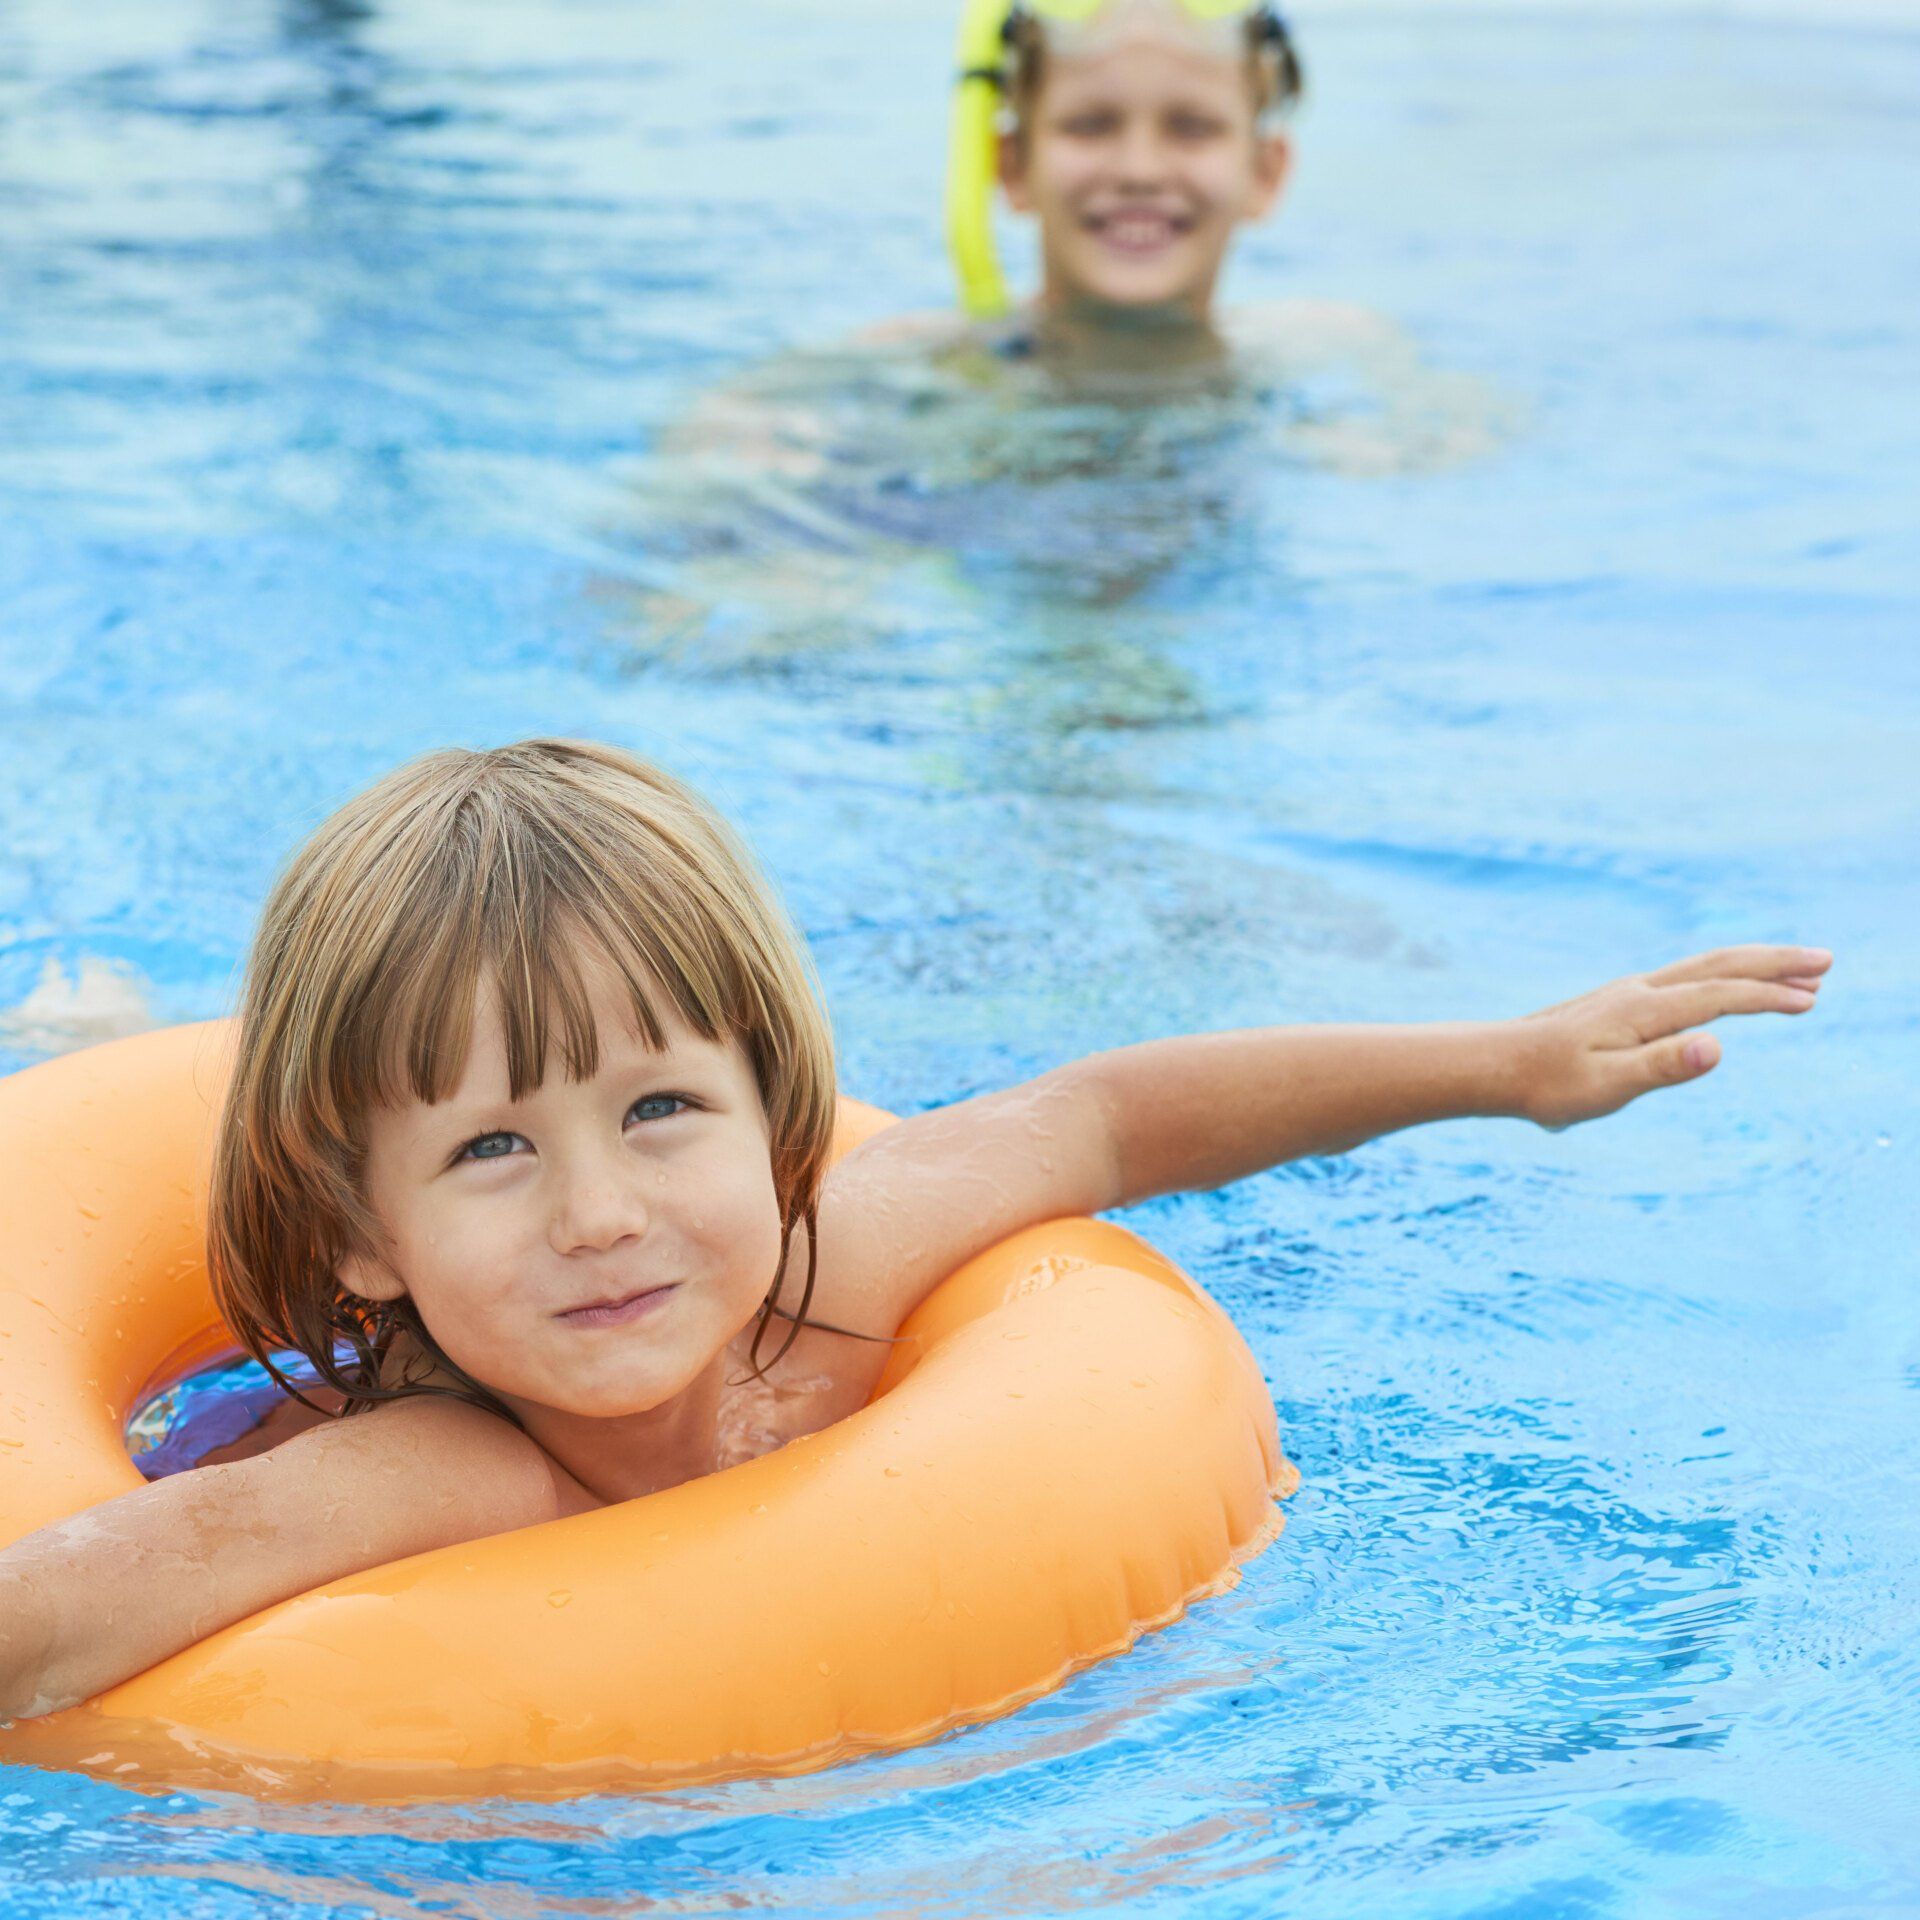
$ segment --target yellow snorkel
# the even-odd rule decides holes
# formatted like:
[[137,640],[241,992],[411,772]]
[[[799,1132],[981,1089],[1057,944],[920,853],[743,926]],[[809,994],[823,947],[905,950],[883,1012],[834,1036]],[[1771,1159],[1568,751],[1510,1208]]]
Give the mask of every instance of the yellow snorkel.
[[[1004,93],[1007,24],[1022,0],[965,0],[958,37],[956,90],[952,112],[945,205],[947,236],[965,311],[972,318],[995,318],[1008,313],[1011,304],[993,232],[992,206],[998,171],[999,122]],[[1085,20],[1102,9],[1109,0],[1026,0],[1030,10],[1058,20]],[[1236,9],[1246,0],[1229,0]]]
[[[946,233],[965,313],[976,319],[1005,316],[1011,303],[995,240],[992,217],[1005,80],[1007,27],[1017,9],[1062,22],[1086,22],[1110,4],[1110,0],[964,0],[957,45],[957,77],[951,120],[945,199]],[[1268,0],[1176,0],[1181,9],[1195,20],[1216,20],[1246,14],[1259,37],[1276,42],[1291,67],[1293,90],[1298,90],[1298,70],[1284,27]]]
[[1007,313],[1010,303],[992,228],[992,201],[998,170],[999,119],[1003,88],[1004,32],[1012,0],[965,0],[957,49],[958,75],[952,113],[945,197],[946,232],[965,311],[972,318],[993,318]]

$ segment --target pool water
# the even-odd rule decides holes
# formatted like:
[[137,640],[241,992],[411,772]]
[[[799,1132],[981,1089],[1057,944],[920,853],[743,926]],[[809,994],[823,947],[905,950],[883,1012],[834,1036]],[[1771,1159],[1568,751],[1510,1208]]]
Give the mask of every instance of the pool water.
[[332,804],[415,750],[556,731],[604,736],[665,759],[746,825],[815,943],[854,1093],[907,1110],[999,1084],[1086,1050],[1195,1026],[1514,1013],[1699,946],[1810,938],[1840,954],[1816,1017],[1740,1028],[1712,1079],[1572,1134],[1451,1124],[1132,1216],[1227,1304],[1263,1362],[1305,1487],[1241,1588],[1016,1716],[919,1750],[794,1780],[555,1806],[287,1810],[0,1767],[0,1915],[596,1915],[1683,1916],[1898,1915],[1920,1908],[1920,1377],[1913,960],[1920,941],[1920,397],[1920,34],[1891,20],[1313,7],[1300,22],[1314,93],[1292,202],[1236,261],[1231,298],[1349,301],[1402,327],[1426,366],[1484,390],[1501,427],[1455,457],[1341,461],[1288,426],[1374,404],[1324,387],[1164,434],[1097,397],[1069,423],[1007,405],[1008,461],[982,474],[929,448],[765,484],[748,466],[719,522],[677,452],[703,393],[947,296],[935,229],[947,10],[880,0],[740,0],[725,18],[658,0],[17,0],[0,36],[0,1070],[112,1030],[221,1011],[274,863]]

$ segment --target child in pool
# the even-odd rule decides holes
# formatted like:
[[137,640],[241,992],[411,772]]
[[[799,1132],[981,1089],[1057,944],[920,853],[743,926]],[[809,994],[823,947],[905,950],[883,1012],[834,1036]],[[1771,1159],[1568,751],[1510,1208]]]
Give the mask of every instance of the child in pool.
[[[1221,311],[1215,296],[1236,237],[1279,205],[1294,159],[1282,119],[1302,92],[1302,70],[1286,26],[1267,4],[1227,11],[1170,0],[1104,0],[1104,4],[1010,9],[1000,66],[962,75],[961,87],[991,85],[1003,105],[995,171],[1005,201],[1037,227],[1041,283],[1030,305],[999,318],[998,265],[967,274],[974,317],[916,314],[869,329],[835,355],[789,355],[709,396],[669,437],[665,451],[731,472],[807,483],[861,460],[860,426],[889,438],[875,388],[899,387],[903,404],[948,440],[1005,437],[1005,412],[958,404],[968,391],[1165,406],[1184,400],[1201,408],[1186,431],[1205,432],[1269,391],[1287,396],[1281,441],[1290,455],[1347,472],[1400,472],[1444,466],[1486,451],[1499,438],[1502,411],[1479,381],[1426,368],[1408,337],[1380,316],[1350,303],[1294,298]],[[988,189],[975,164],[957,153],[949,214]],[[950,444],[941,465],[995,467],[990,444],[961,455]],[[989,248],[984,205],[970,211],[976,239],[961,257]],[[856,405],[844,420],[834,405],[837,381]],[[1313,396],[1329,377],[1339,390],[1329,403]],[[1069,436],[1076,471],[1086,450]]]
[[[1293,168],[1293,146],[1282,120],[1302,95],[1303,71],[1287,27],[1269,3],[1237,10],[1169,5],[1169,0],[1108,0],[1075,20],[1055,21],[1016,5],[1009,18],[1003,82],[1008,121],[999,143],[998,182],[1012,208],[1033,218],[1040,239],[1041,285],[1032,309],[1005,338],[1071,368],[1077,360],[1108,368],[1222,365],[1242,387],[1283,387],[1295,398],[1284,439],[1292,456],[1345,472],[1409,471],[1448,465],[1487,451],[1499,436],[1502,410],[1479,381],[1425,367],[1410,339],[1381,316],[1355,304],[1293,297],[1220,312],[1215,295],[1235,238],[1275,212]],[[1312,387],[1330,373],[1355,389],[1332,407],[1310,400]]]
[[342,809],[298,853],[268,900],[250,967],[211,1190],[210,1262],[222,1308],[256,1357],[296,1347],[345,1408],[270,1451],[157,1481],[0,1551],[0,1717],[34,1716],[79,1701],[272,1602],[373,1564],[657,1491],[771,1450],[864,1405],[903,1319],[945,1273],[1024,1225],[1231,1181],[1297,1156],[1339,1153],[1386,1132],[1451,1116],[1508,1114],[1562,1127],[1707,1072],[1719,1053],[1699,1026],[1727,1014],[1806,1011],[1830,956],[1800,947],[1743,947],[1697,957],[1514,1022],[1413,1027],[1276,1028],[1163,1040],[1086,1058],[1023,1085],[904,1120],[826,1170],[836,1100],[831,1041],[802,948],[745,853],[709,807],[667,776],[606,747],[540,740],[490,752],[439,752],[398,770]]
[[[1111,610],[1237,526],[1254,524],[1277,462],[1364,476],[1429,472],[1485,455],[1508,432],[1507,410],[1479,379],[1431,368],[1397,326],[1355,304],[1295,297],[1221,309],[1215,295],[1237,236],[1279,204],[1293,152],[1279,119],[1300,89],[1300,70],[1285,30],[1264,7],[1201,20],[1172,0],[1109,0],[1074,21],[1014,10],[999,77],[998,187],[1038,228],[1041,282],[1034,301],[1009,315],[911,314],[830,346],[787,351],[709,391],[670,427],[631,481],[637,496],[606,522],[609,555],[636,541],[642,565],[610,570],[605,594],[626,606],[641,647],[710,666],[845,643],[873,629],[898,568],[916,555],[982,555],[990,577],[1019,577],[1027,605],[1060,590]],[[1120,647],[1125,670],[1127,637],[1068,628],[1065,649]],[[957,167],[959,197],[991,191],[984,167]]]

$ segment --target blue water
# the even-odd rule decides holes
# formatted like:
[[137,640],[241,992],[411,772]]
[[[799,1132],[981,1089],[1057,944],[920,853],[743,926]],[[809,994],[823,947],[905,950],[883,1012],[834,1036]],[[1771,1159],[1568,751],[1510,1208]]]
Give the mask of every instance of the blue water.
[[[669,1914],[1295,1916],[1880,1916],[1920,1912],[1920,1429],[1914,966],[1920,931],[1920,298],[1920,33],[1770,20],[1308,10],[1301,24],[1315,91],[1293,200],[1236,263],[1232,299],[1338,298],[1395,319],[1431,364],[1486,383],[1509,422],[1492,448],[1402,472],[1345,471],[1262,424],[1196,425],[1156,451],[1115,425],[1104,470],[1047,461],[1055,420],[1008,412],[1031,466],[978,479],[905,465],[742,502],[732,563],[714,560],[712,499],[674,524],[673,425],[716,383],[946,295],[934,228],[946,9],[887,0],[739,1],[722,18],[662,0],[16,0],[0,30],[0,1069],[127,1018],[188,1019],[222,1010],[274,861],[338,799],[416,749],[559,730],[618,739],[691,775],[747,825],[816,945],[855,1093],[904,1109],[949,1099],[1092,1048],[1199,1025],[1512,1013],[1693,948],[1735,938],[1822,940],[1840,959],[1817,1017],[1736,1031],[1712,1080],[1568,1135],[1461,1123],[1141,1211],[1134,1222],[1207,1281],[1260,1354],[1305,1480],[1286,1533],[1233,1594],[1008,1721],[809,1779],[565,1806],[291,1811],[0,1768],[0,1915]],[[92,965],[77,1009],[40,982]]]

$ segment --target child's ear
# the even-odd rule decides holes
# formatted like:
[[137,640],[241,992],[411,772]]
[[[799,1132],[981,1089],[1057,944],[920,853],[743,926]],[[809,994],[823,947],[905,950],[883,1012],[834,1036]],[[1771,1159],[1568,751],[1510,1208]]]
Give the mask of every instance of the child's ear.
[[336,1264],[336,1279],[346,1291],[363,1300],[390,1303],[406,1295],[405,1283],[378,1257],[359,1253],[346,1253]]
[[1243,218],[1257,222],[1270,214],[1281,197],[1291,172],[1293,155],[1290,140],[1282,133],[1256,135],[1253,169],[1253,181]]
[[1016,133],[1008,131],[998,137],[998,160],[997,171],[999,184],[1010,206],[1017,212],[1030,213],[1033,209],[1028,187],[1027,158],[1022,141]]

